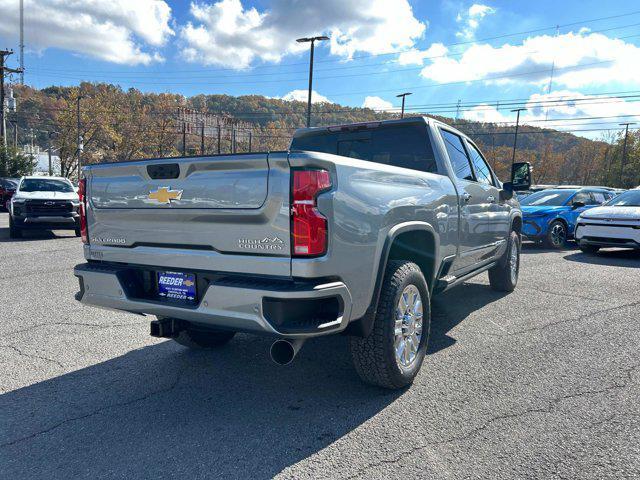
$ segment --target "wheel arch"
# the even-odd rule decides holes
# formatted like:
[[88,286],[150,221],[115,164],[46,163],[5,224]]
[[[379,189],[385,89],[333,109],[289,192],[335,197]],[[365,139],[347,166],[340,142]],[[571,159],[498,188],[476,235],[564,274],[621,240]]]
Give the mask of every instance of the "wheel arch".
[[391,228],[385,240],[377,270],[375,286],[370,304],[364,316],[350,323],[345,332],[350,335],[367,336],[371,331],[377,310],[382,284],[386,271],[386,267],[390,260],[403,260],[412,261],[420,267],[424,276],[431,294],[436,280],[436,276],[440,267],[439,244],[439,237],[433,227],[425,222],[413,221],[399,224]]

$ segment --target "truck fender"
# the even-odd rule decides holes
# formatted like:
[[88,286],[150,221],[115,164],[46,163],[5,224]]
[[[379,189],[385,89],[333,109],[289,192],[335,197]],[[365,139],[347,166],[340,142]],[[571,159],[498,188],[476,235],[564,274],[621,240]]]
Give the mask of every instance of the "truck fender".
[[[439,262],[439,247],[438,236],[434,228],[428,223],[420,221],[408,221],[396,225],[390,229],[386,237],[380,256],[372,298],[369,306],[364,316],[359,319],[351,321],[344,334],[366,337],[371,333],[376,313],[382,286],[391,249],[395,240],[400,234],[412,231],[425,231],[431,234],[434,239],[433,253],[434,257],[434,262]],[[440,264],[435,264],[430,278],[425,278],[429,286],[432,288],[435,282],[435,277],[440,268]]]

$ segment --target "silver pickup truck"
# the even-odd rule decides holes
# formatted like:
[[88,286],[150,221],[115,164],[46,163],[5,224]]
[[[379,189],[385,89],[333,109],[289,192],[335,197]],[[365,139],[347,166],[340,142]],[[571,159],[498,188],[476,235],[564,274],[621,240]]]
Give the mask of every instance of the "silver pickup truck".
[[400,388],[412,383],[423,361],[429,338],[431,296],[487,270],[492,288],[512,292],[518,279],[522,214],[512,191],[530,184],[530,164],[514,164],[511,182],[501,184],[475,144],[458,130],[425,116],[398,120],[297,130],[289,151],[156,159],[86,166],[81,184],[81,226],[86,262],[74,268],[81,287],[75,298],[85,304],[158,317],[150,323],[152,336],[170,338],[190,348],[214,348],[228,343],[237,331],[269,334],[275,337],[270,353],[276,363],[290,363],[306,339],[338,333],[347,334],[355,368],[364,381],[388,388]]

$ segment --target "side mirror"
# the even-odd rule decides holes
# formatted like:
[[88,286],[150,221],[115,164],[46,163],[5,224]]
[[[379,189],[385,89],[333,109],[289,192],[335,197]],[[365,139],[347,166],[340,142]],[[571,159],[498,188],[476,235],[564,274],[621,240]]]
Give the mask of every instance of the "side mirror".
[[584,202],[580,201],[574,201],[572,204],[572,209],[575,209],[580,208],[586,206],[586,205]]
[[526,162],[517,162],[512,165],[511,178],[511,184],[513,190],[527,190],[531,187],[532,181],[532,168],[530,163]]

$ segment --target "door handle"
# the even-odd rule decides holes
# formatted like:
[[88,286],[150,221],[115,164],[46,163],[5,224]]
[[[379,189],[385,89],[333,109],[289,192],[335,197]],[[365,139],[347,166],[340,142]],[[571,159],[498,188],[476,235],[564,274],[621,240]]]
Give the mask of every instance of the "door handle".
[[496,201],[495,197],[492,195],[491,195],[487,197],[487,202],[491,203],[495,203]]
[[465,203],[468,203],[472,197],[468,192],[464,192],[466,193],[463,193],[462,197]]

